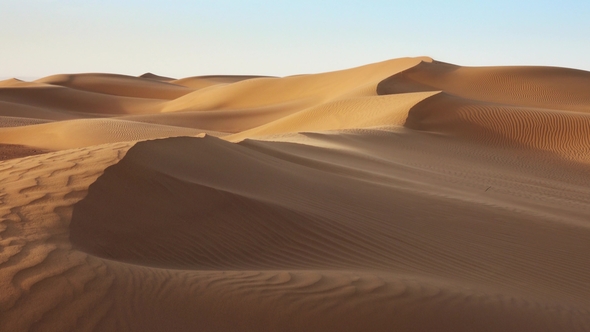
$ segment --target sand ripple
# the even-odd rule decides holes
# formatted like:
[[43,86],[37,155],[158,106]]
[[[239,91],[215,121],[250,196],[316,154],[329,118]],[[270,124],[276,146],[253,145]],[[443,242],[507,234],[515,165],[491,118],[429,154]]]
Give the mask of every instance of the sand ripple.
[[137,77],[108,74],[55,75],[29,83],[14,79],[0,82],[0,331],[577,331],[590,331],[590,117],[590,73],[571,69],[539,67],[501,67],[471,68],[442,63],[425,57],[397,59],[337,72],[279,78],[254,76],[206,76],[177,79],[148,74]]

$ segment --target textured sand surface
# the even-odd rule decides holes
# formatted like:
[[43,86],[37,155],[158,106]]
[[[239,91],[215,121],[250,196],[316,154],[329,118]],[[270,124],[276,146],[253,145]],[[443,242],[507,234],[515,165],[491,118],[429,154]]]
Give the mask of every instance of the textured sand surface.
[[337,72],[279,78],[254,76],[199,76],[177,79],[147,73],[138,77],[109,74],[56,75],[32,82],[0,81],[0,331],[590,331],[590,73],[566,68],[530,67],[461,67],[424,58],[397,59]]

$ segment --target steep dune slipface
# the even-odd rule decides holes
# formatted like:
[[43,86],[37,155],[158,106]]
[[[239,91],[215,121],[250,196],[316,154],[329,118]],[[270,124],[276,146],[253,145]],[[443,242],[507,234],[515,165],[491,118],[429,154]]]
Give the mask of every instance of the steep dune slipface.
[[145,73],[139,76],[139,78],[151,79],[152,80],[164,82],[170,82],[175,80],[177,79],[173,78],[164,76],[157,75],[149,72],[147,73]]
[[[314,139],[319,147],[327,141],[338,141],[342,149],[334,150],[283,143],[244,142],[237,145],[214,138],[179,138],[137,143],[116,166],[111,166],[74,208],[70,237],[75,249],[117,262],[108,263],[119,279],[129,274],[135,279],[149,278],[151,285],[180,280],[196,292],[179,296],[178,301],[191,303],[191,308],[214,307],[236,310],[235,303],[249,303],[247,319],[237,318],[231,324],[254,330],[289,324],[300,328],[358,330],[360,321],[375,330],[389,330],[394,322],[407,329],[411,326],[424,329],[442,326],[444,330],[476,330],[490,327],[490,320],[475,319],[461,326],[463,314],[494,317],[493,330],[517,331],[521,329],[550,330],[588,326],[587,295],[580,287],[586,283],[585,253],[573,256],[569,253],[587,245],[589,224],[579,221],[590,215],[587,203],[563,209],[563,197],[583,190],[587,177],[566,180],[561,191],[551,191],[552,173],[559,164],[528,170],[533,176],[515,172],[510,164],[520,162],[514,156],[506,155],[506,160],[493,160],[483,174],[479,156],[474,157],[468,144],[460,152],[451,150],[448,140],[402,131],[397,136],[374,133],[319,136]],[[138,285],[124,283],[125,292],[148,298],[152,310],[168,292],[138,293]],[[428,160],[438,159],[452,167],[460,167],[464,173],[459,179],[445,172],[429,169]],[[226,324],[195,312],[194,326]],[[530,180],[542,188],[544,203],[538,206],[534,189],[527,184]],[[155,268],[183,269],[164,278]],[[270,303],[283,309],[280,315],[268,314]],[[215,286],[203,288],[203,278],[216,278]],[[247,281],[227,271],[249,271]],[[136,314],[145,315],[147,304],[136,304]],[[326,304],[326,308],[306,309],[317,301]],[[125,318],[119,314],[107,317],[117,322]],[[487,183],[494,183],[493,193],[485,190]],[[286,317],[306,317],[297,323]],[[144,318],[158,325],[158,317]],[[417,149],[424,144],[435,144],[428,149]],[[544,182],[537,174],[549,175]]]
[[558,68],[524,67],[470,68],[441,63],[428,58],[404,58],[331,73],[280,78],[245,76],[211,76],[176,79],[145,74],[141,78],[107,74],[57,75],[36,82],[0,81],[0,331],[551,331],[590,331],[590,171],[589,72]]
[[321,74],[292,76],[283,78],[261,78],[244,80],[228,85],[212,86],[206,89],[199,90],[169,103],[163,110],[169,112],[184,110],[215,110],[252,108],[283,104],[287,107],[293,107],[293,110],[298,110],[343,96],[352,96],[375,95],[374,87],[382,80],[393,74],[416,65],[427,58],[403,58],[346,70]]
[[564,68],[542,67],[463,67],[435,61],[430,63],[425,61],[405,71],[382,81],[379,85],[377,90],[379,94],[385,94],[440,90],[456,96],[479,101],[537,108],[545,108],[583,112],[590,112],[590,72]]
[[405,126],[412,129],[449,134],[490,145],[548,151],[567,159],[585,162],[590,162],[590,114],[586,113],[527,107],[499,104],[465,99],[443,93],[424,100],[412,108],[406,121]]
[[12,79],[8,79],[0,81],[0,87],[4,87],[18,85],[25,83],[23,81],[15,78],[10,78]]
[[419,65],[386,79],[379,84],[377,90],[381,94],[405,94],[418,91],[443,91],[443,93],[430,97],[419,103],[410,110],[405,126],[409,128],[453,135],[487,144],[548,151],[567,159],[586,162],[590,161],[590,116],[590,73],[571,69],[542,67],[488,67],[476,68],[462,67],[438,62],[428,63],[424,62]]
[[405,123],[410,108],[438,92],[419,92],[386,96],[375,96],[350,98],[333,101],[318,105],[281,118],[274,121],[270,121],[263,125],[226,137],[227,140],[236,141],[250,137],[258,137],[270,135],[308,131],[335,130],[391,126],[399,126]]

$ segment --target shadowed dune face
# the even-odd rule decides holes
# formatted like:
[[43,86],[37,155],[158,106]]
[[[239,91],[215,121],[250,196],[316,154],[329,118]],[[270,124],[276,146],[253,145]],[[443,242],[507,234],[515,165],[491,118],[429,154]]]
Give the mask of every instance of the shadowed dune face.
[[[215,269],[292,268],[330,266],[343,268],[370,267],[376,269],[395,266],[400,269],[420,270],[412,262],[414,255],[434,255],[429,263],[448,265],[448,261],[435,262],[434,243],[419,237],[440,237],[437,225],[442,215],[454,210],[453,221],[445,220],[446,236],[453,237],[454,226],[477,223],[481,229],[470,229],[492,237],[495,227],[510,227],[524,237],[533,220],[523,216],[513,226],[509,212],[461,203],[475,198],[450,193],[452,188],[429,191],[437,194],[433,197],[426,197],[431,181],[441,181],[440,175],[427,175],[427,170],[414,163],[416,174],[412,175],[401,166],[426,159],[422,152],[410,151],[405,156],[415,156],[411,161],[402,161],[402,156],[378,149],[368,150],[364,137],[355,137],[362,142],[347,146],[365,146],[365,152],[389,161],[368,161],[347,151],[331,152],[322,160],[323,149],[283,143],[258,143],[249,141],[236,145],[211,137],[199,138],[177,138],[139,143],[129,151],[123,160],[106,170],[99,180],[90,186],[88,196],[75,205],[71,227],[71,240],[76,247],[98,256],[140,264],[196,269]],[[407,241],[431,243],[428,249],[410,245],[413,249],[403,255],[399,251]],[[420,211],[413,210],[416,203],[425,200],[430,203]],[[510,167],[498,162],[493,173],[502,176],[501,169]],[[395,146],[402,145],[391,136],[380,139]],[[472,254],[456,252],[457,258],[467,259]],[[470,264],[472,271],[481,265],[475,258]],[[495,205],[510,206],[508,201],[495,201]],[[463,162],[472,159],[462,155]],[[461,201],[452,203],[452,196]],[[391,168],[393,161],[401,164]]]
[[251,76],[200,76],[177,79],[148,74],[137,77],[108,74],[55,75],[34,82],[0,81],[0,331],[548,331],[590,331],[590,73],[566,68],[520,67],[469,68],[438,62],[428,58],[404,58],[328,73],[279,78]]
[[413,129],[448,134],[492,146],[500,146],[552,152],[566,159],[585,162],[590,161],[590,136],[587,131],[590,126],[590,114],[492,103],[466,99],[442,93],[416,104],[410,111],[405,123],[406,127]]
[[[252,76],[202,76],[169,81],[154,76],[136,77],[108,74],[55,75],[31,83],[9,80],[0,86],[0,115],[30,119],[47,119],[57,123],[34,128],[0,129],[0,143],[28,145],[39,148],[55,150],[115,142],[187,135],[193,135],[186,128],[219,136],[236,134],[228,139],[236,140],[280,133],[294,133],[304,130],[330,130],[365,126],[400,125],[413,99],[405,96],[374,98],[377,84],[385,78],[431,58],[402,58],[336,72],[280,78]],[[69,138],[79,136],[80,128],[86,128],[98,124],[100,134],[92,134],[79,140]],[[366,103],[374,105],[376,110],[367,118],[354,111]],[[78,120],[106,117],[115,121],[82,122]],[[107,128],[127,127],[122,134],[116,134]],[[292,114],[294,119],[284,119]],[[38,135],[30,136],[32,130]],[[145,122],[156,126],[145,126]]]
[[175,80],[174,78],[162,76],[151,73],[147,72],[149,73],[145,73],[139,76],[140,78],[144,78],[153,80],[166,82],[170,82]]
[[[364,283],[377,274],[386,286],[378,292],[350,298],[350,305],[368,305],[385,314],[406,302],[412,314],[397,319],[404,325],[417,313],[424,294],[407,289],[406,301],[394,296],[396,287],[409,287],[403,279],[415,280],[421,287],[430,288],[453,308],[446,318],[438,316],[445,307],[434,305],[433,326],[420,323],[421,328],[448,325],[461,310],[472,311],[471,315],[492,314],[498,304],[507,310],[497,318],[507,322],[495,326],[516,331],[518,326],[531,326],[531,319],[545,322],[537,328],[550,330],[567,324],[544,310],[529,311],[520,301],[542,308],[556,300],[568,308],[584,308],[588,296],[579,288],[586,282],[585,254],[570,255],[590,241],[587,178],[580,170],[571,169],[559,190],[551,189],[556,168],[569,166],[560,163],[518,170],[519,157],[508,155],[502,160],[494,159],[494,153],[479,152],[489,158],[484,169],[476,148],[452,139],[402,131],[397,134],[366,133],[310,136],[318,147],[290,143],[246,141],[236,145],[216,138],[177,138],[137,143],[117,165],[109,167],[89,189],[88,195],[74,206],[69,237],[75,248],[97,257],[152,268],[171,268],[190,271],[290,271],[325,270],[354,271]],[[335,306],[333,312],[348,312],[337,300],[338,287],[328,286],[322,298]],[[310,317],[310,326],[325,324],[325,328],[343,328],[337,320]],[[577,197],[586,202],[569,212],[563,210],[563,197]],[[346,278],[320,272],[321,279],[330,284],[345,282]],[[582,325],[588,312],[573,315],[567,311],[557,311]],[[302,278],[302,284],[315,283],[313,274],[290,274],[288,278]],[[269,283],[253,281],[250,287],[274,294]],[[373,315],[376,328],[389,326],[385,315]],[[236,296],[235,281],[227,280],[227,292]],[[494,302],[496,297],[513,296],[516,302]],[[579,274],[564,276],[562,270],[582,269]],[[290,300],[310,303],[310,299],[289,295]],[[339,144],[339,150],[322,148],[326,143]],[[484,328],[481,320],[465,330]],[[433,169],[430,163],[434,159],[445,168]],[[477,301],[466,300],[473,291],[479,294]],[[292,287],[302,294],[309,292],[295,283]],[[379,295],[391,299],[384,302],[378,301]],[[462,169],[459,181],[454,168]],[[493,191],[485,190],[493,183]]]
[[382,80],[391,75],[416,65],[427,58],[403,58],[364,66],[347,70],[318,74],[293,76],[281,78],[273,78],[267,77],[243,80],[228,85],[222,84],[199,90],[168,103],[164,109],[165,112],[197,110],[203,111],[209,110],[248,109],[258,107],[266,107],[270,105],[283,105],[297,111],[338,98],[371,95],[375,95],[375,87]]
[[416,66],[382,81],[377,88],[378,94],[389,94],[439,90],[454,95],[468,99],[494,103],[540,108],[545,108],[583,112],[590,112],[590,72],[564,68],[540,67],[462,67],[435,61],[433,62],[423,62]]
[[590,161],[590,137],[587,132],[590,127],[590,73],[566,68],[534,67],[484,67],[478,68],[462,67],[435,61],[431,63],[424,62],[380,82],[376,89],[379,94],[404,94],[412,92],[443,91],[418,103],[410,110],[404,125],[409,128],[447,134],[483,143],[489,146],[506,146],[552,152],[566,159],[585,162]]

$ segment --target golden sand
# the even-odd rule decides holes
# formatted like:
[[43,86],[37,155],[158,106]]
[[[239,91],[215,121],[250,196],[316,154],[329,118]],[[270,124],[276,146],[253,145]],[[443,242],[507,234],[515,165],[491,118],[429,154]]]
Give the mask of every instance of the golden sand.
[[254,76],[208,76],[177,79],[148,74],[137,77],[109,74],[55,75],[32,82],[5,80],[0,85],[0,331],[590,331],[590,72],[550,67],[460,67],[424,57],[397,59],[337,72],[279,78]]

